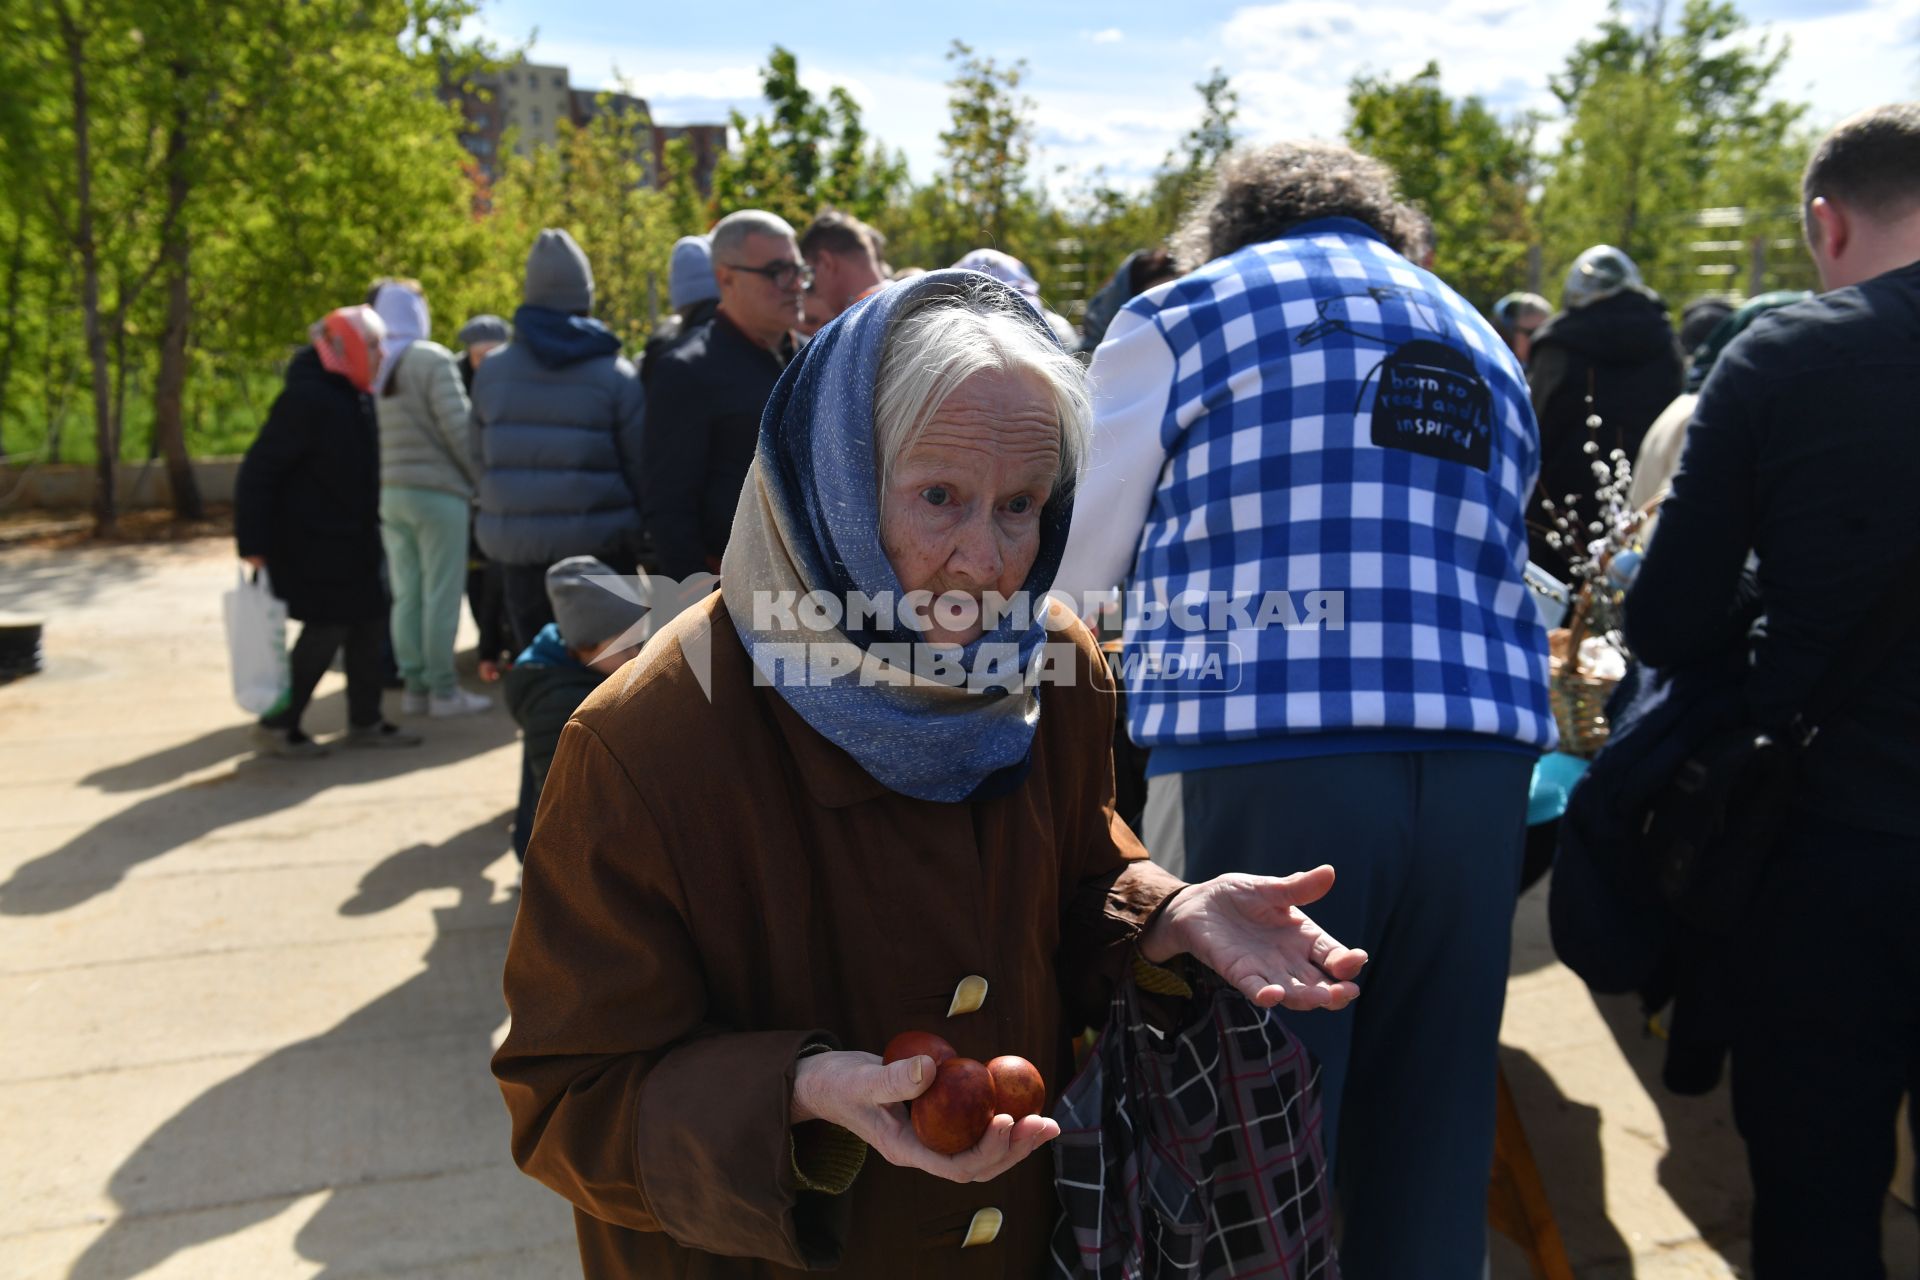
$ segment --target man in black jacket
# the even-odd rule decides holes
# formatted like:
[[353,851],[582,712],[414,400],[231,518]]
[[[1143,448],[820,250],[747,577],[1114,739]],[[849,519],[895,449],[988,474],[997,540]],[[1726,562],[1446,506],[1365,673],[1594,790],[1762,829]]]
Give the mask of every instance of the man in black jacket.
[[[1825,293],[1763,316],[1721,353],[1703,389],[1656,536],[1626,602],[1628,638],[1638,657],[1656,668],[1690,664],[1745,644],[1751,657],[1746,697],[1757,723],[1784,727],[1831,666],[1855,660],[1843,643],[1890,592],[1916,589],[1894,580],[1920,544],[1920,509],[1911,496],[1920,465],[1920,102],[1871,110],[1844,123],[1817,146],[1802,182],[1807,241]],[[1920,633],[1909,630],[1861,695],[1819,727],[1740,954],[1742,992],[1732,1049],[1733,1102],[1755,1186],[1753,1257],[1757,1277],[1882,1277],[1879,1219],[1895,1161],[1894,1122],[1902,1095],[1920,1082],[1920,707]],[[1748,637],[1740,625],[1756,584],[1765,626]]]
[[657,572],[680,580],[702,571],[717,572],[741,489],[754,453],[762,410],[793,350],[791,331],[801,320],[802,294],[812,278],[800,255],[792,227],[777,215],[748,209],[724,217],[712,232],[712,261],[720,298],[717,314],[685,336],[650,369],[642,473],[644,500]]
[[[1529,386],[1540,430],[1542,470],[1528,513],[1531,560],[1565,578],[1571,546],[1551,546],[1546,535],[1554,526],[1554,513],[1542,501],[1550,498],[1561,514],[1567,512],[1566,495],[1574,494],[1578,546],[1587,541],[1586,525],[1599,517],[1593,463],[1620,449],[1632,461],[1650,425],[1683,389],[1685,362],[1662,300],[1642,283],[1637,266],[1621,250],[1601,244],[1582,252],[1569,271],[1560,312],[1534,332],[1528,366]],[[1594,454],[1585,449],[1590,441],[1598,447]]]

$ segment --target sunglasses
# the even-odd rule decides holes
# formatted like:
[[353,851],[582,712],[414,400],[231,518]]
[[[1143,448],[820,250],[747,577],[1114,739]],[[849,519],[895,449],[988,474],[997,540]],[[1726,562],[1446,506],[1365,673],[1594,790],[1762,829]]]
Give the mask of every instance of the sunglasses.
[[731,269],[761,276],[769,280],[775,288],[784,291],[793,289],[797,281],[802,289],[811,288],[814,278],[811,268],[802,263],[790,261],[781,261],[755,267],[738,264],[723,264]]

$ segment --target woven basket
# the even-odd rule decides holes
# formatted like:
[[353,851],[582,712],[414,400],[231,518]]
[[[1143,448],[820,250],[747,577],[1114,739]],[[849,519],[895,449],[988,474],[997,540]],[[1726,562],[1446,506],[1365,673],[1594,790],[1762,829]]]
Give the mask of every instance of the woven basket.
[[1590,759],[1606,743],[1610,729],[1603,710],[1619,679],[1599,676],[1581,669],[1579,656],[1582,643],[1587,637],[1588,614],[1592,606],[1591,587],[1584,587],[1569,610],[1569,627],[1550,629],[1550,703],[1560,735],[1560,751]]

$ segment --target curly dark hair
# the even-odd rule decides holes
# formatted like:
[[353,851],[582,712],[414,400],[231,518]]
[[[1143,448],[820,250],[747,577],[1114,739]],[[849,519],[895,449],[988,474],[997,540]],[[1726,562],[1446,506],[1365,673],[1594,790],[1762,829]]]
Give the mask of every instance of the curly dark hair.
[[1396,251],[1406,255],[1414,247],[1419,233],[1408,207],[1400,203],[1395,175],[1387,165],[1334,142],[1280,142],[1227,156],[1219,166],[1210,188],[1199,197],[1170,243],[1183,268],[1190,270],[1249,245],[1277,239],[1294,225],[1319,218],[1341,216],[1359,220],[1382,234]]

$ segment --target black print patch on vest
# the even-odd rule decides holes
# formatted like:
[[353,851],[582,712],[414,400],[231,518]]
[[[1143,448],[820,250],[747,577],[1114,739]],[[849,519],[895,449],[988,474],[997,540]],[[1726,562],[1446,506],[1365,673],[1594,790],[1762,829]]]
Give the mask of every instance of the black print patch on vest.
[[[1378,447],[1403,450],[1488,471],[1492,462],[1493,393],[1467,353],[1441,339],[1454,336],[1450,317],[1424,291],[1379,285],[1361,293],[1331,298],[1319,303],[1318,319],[1299,335],[1296,343],[1306,346],[1336,333],[1391,349],[1381,362],[1363,378],[1352,410],[1358,416],[1372,390],[1371,442]],[[1400,303],[1434,330],[1435,337],[1396,341],[1386,336],[1384,320],[1374,318],[1388,301]],[[1353,302],[1373,303],[1356,316]]]
[[[1383,360],[1372,376],[1376,383],[1370,438],[1376,446],[1401,449],[1489,471],[1491,463],[1492,393],[1467,356],[1452,347],[1436,341],[1416,340],[1400,345]],[[1358,413],[1367,391],[1364,383],[1354,409]]]

